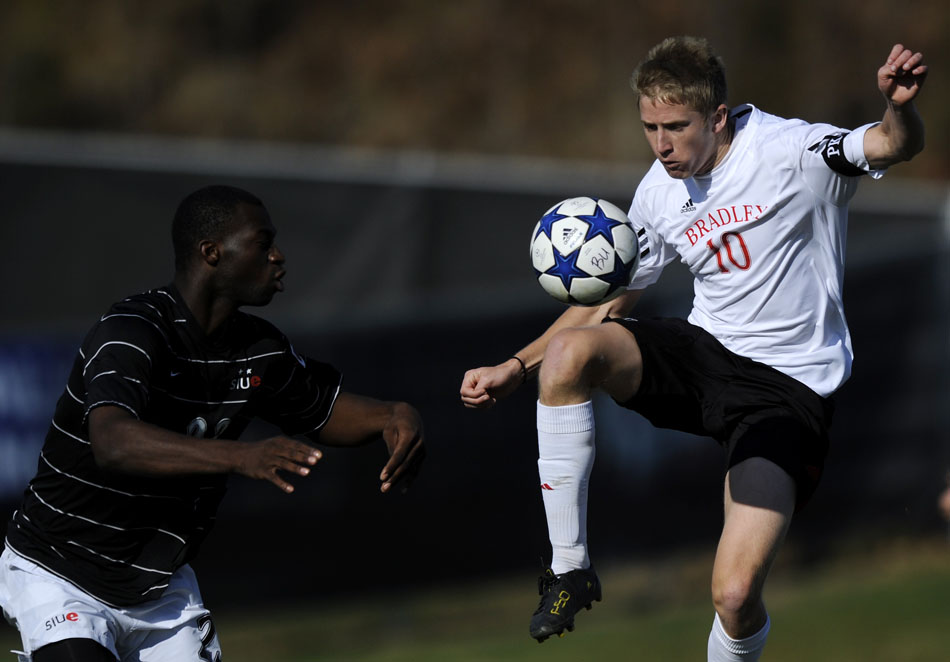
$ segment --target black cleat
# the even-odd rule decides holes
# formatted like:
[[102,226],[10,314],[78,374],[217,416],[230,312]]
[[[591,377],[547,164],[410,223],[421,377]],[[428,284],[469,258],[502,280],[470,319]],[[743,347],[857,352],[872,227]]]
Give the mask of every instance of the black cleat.
[[549,567],[538,580],[538,588],[541,598],[537,609],[532,616],[529,629],[530,635],[541,643],[552,635],[564,636],[564,631],[572,632],[574,628],[574,616],[582,608],[591,609],[593,601],[600,601],[602,597],[600,581],[592,568],[575,570],[556,576]]

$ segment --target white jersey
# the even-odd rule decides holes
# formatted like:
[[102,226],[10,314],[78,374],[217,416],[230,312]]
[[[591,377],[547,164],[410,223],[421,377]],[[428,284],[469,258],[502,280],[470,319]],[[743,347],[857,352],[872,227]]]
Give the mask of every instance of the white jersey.
[[864,133],[873,123],[850,132],[833,126],[779,118],[745,104],[731,110],[737,126],[728,154],[710,173],[680,181],[669,176],[659,162],[655,162],[638,187],[629,214],[635,225],[646,230],[641,239],[642,259],[629,289],[641,289],[656,281],[665,265],[678,256],[694,275],[694,302],[688,320],[712,334],[729,350],[772,367],[804,383],[821,396],[831,395],[849,377],[853,353],[842,301],[847,205],[857,188],[858,177],[870,170],[863,148]]

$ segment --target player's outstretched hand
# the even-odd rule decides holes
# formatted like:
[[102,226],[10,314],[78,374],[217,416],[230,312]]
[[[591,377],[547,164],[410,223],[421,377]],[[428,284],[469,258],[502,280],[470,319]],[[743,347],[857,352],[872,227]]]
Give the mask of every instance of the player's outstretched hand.
[[505,397],[516,390],[521,385],[523,378],[520,363],[515,359],[510,359],[504,363],[490,367],[482,367],[466,371],[460,389],[460,397],[465,407],[472,408],[487,408],[492,406],[500,399]]
[[881,92],[888,101],[899,106],[913,100],[919,92],[927,75],[928,67],[923,62],[923,55],[919,52],[913,52],[900,44],[894,44],[885,64],[878,71],[878,85]]
[[392,417],[383,430],[382,436],[391,457],[380,473],[381,492],[387,492],[398,482],[403,482],[403,493],[407,490],[420,468],[425,455],[423,425],[420,414],[412,407],[405,403],[397,403],[394,407]]
[[306,477],[312,468],[322,456],[319,450],[300,441],[281,435],[260,441],[236,445],[238,455],[236,472],[251,478],[267,480],[288,494],[294,492],[294,487],[282,478],[279,472],[284,471]]

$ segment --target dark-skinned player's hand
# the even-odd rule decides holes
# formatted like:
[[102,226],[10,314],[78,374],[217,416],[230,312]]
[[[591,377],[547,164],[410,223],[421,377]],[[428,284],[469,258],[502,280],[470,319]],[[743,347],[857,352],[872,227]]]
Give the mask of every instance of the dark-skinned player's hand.
[[293,493],[294,486],[282,478],[280,471],[307,477],[311,469],[322,457],[322,453],[317,449],[303,442],[284,436],[276,436],[264,440],[238,445],[235,450],[235,472],[251,478],[269,481],[286,493]]
[[423,424],[420,414],[412,407],[404,403],[395,405],[392,417],[383,430],[382,436],[390,456],[380,475],[382,492],[388,492],[396,483],[403,482],[403,492],[407,491],[420,468],[425,456]]

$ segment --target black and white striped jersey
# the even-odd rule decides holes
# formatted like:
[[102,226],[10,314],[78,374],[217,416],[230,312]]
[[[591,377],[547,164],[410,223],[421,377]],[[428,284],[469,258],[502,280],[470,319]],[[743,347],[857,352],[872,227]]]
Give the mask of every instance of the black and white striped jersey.
[[341,375],[331,366],[299,355],[279,329],[254,315],[238,312],[210,337],[205,335],[173,285],[128,298],[114,305],[89,332],[77,354],[65,391],[60,397],[38,463],[38,470],[8,528],[6,545],[111,606],[129,606],[160,596],[171,574],[194,556],[214,522],[216,510],[226,488],[227,475],[193,475],[162,478],[103,472],[95,463],[88,438],[88,413],[97,406],[112,405],[125,408],[142,421],[201,439],[237,439],[255,416],[276,425],[286,434],[316,436],[329,417],[340,389]]

